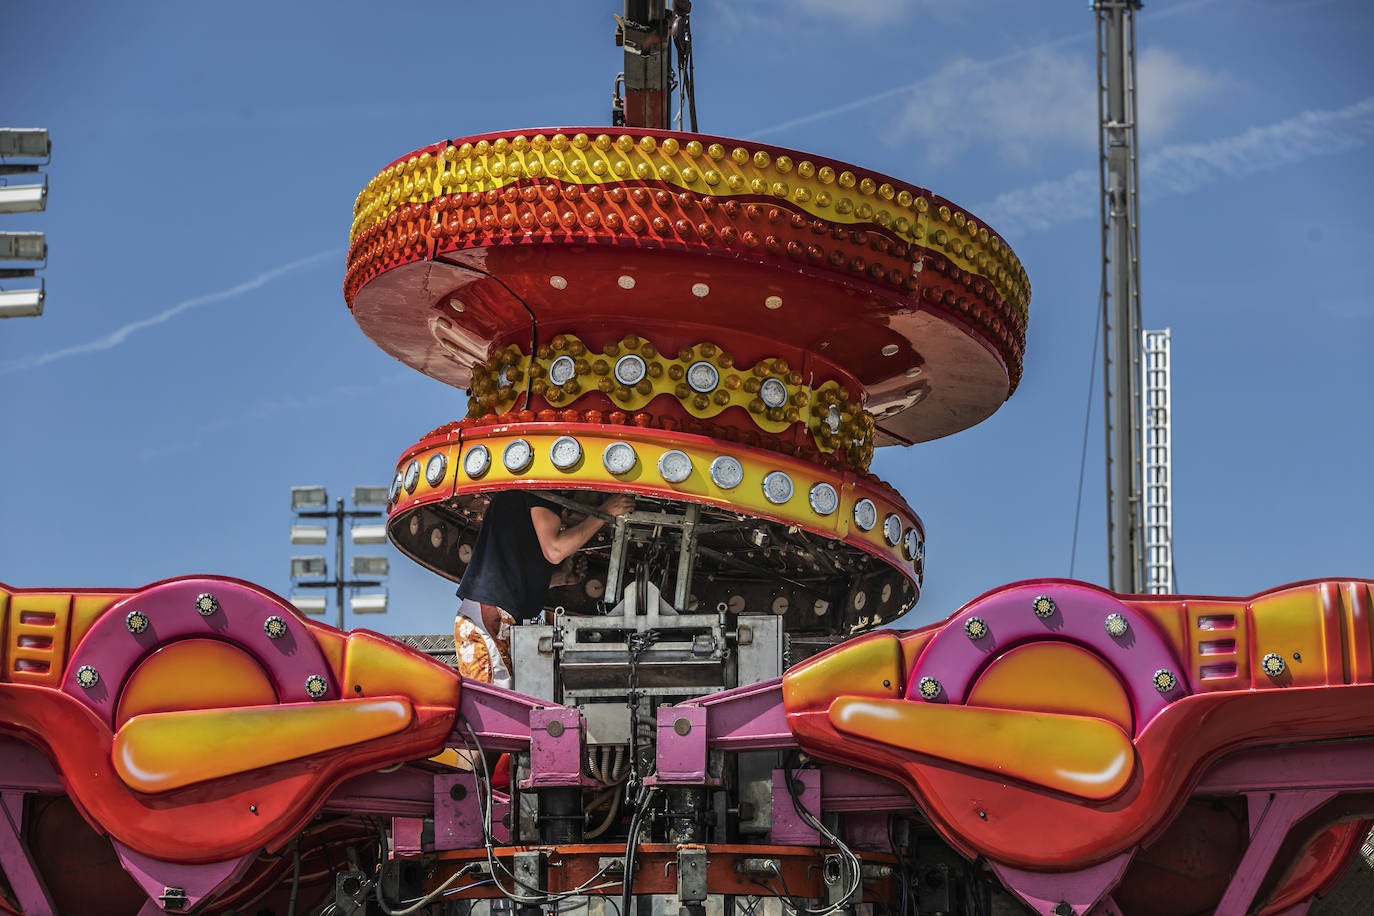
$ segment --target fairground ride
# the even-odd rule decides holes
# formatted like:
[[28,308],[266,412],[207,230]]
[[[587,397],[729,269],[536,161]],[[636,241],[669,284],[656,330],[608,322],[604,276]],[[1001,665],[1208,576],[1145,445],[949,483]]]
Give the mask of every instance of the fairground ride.
[[949,436],[990,416],[1015,389],[1021,373],[1030,286],[1016,256],[990,226],[934,192],[853,165],[757,143],[668,129],[671,92],[691,90],[688,3],[634,0],[619,25],[627,61],[616,126],[515,130],[438,142],[388,164],[358,195],[343,293],[362,332],[399,360],[471,394],[467,418],[438,427],[400,455],[388,513],[389,536],[406,555],[446,578],[461,578],[487,498],[508,488],[544,490],[586,511],[607,491],[634,493],[637,510],[615,521],[550,598],[552,622],[516,628],[514,690],[468,680],[416,648],[364,630],[344,632],[301,616],[284,599],[246,582],[211,576],[170,579],[139,589],[0,589],[1,911],[38,914],[447,914],[490,911],[718,914],[1298,914],[1343,873],[1374,819],[1374,581],[1305,581],[1245,598],[1119,595],[1078,581],[1043,579],[994,588],[941,622],[912,631],[881,630],[920,597],[926,531],[901,496],[867,470],[873,449]]

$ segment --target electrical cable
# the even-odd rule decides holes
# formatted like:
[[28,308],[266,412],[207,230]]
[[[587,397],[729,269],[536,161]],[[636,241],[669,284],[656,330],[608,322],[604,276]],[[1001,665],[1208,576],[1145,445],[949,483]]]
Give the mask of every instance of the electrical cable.
[[[382,897],[380,883],[374,883],[374,895],[379,907],[389,916],[408,916],[427,906],[450,890],[455,882],[475,868],[476,863],[469,863],[449,877],[444,883],[408,907],[396,910],[390,909]],[[485,882],[480,882],[456,890],[460,892],[479,885]]]
[[288,901],[287,916],[295,916],[297,899],[300,883],[301,858],[299,849],[298,840],[293,838],[291,845],[293,867],[292,872],[292,879]]
[[[851,873],[843,894],[839,895],[837,902],[821,909],[800,908],[793,904],[793,909],[805,916],[827,916],[845,908],[847,904],[862,888],[862,863],[849,847],[818,818],[809,811],[801,800],[796,787],[788,756],[784,761],[784,779],[796,813],[810,826],[835,847],[839,853],[842,870],[847,866]],[[773,865],[786,891],[787,887],[780,870]]]
[[[481,815],[486,856],[492,884],[508,899],[518,904],[542,905],[614,886],[614,883],[594,884],[611,870],[610,864],[601,868],[576,888],[556,894],[539,893],[534,895],[519,894],[520,889],[539,891],[539,888],[529,888],[521,883],[520,879],[495,856],[495,839],[493,833],[494,790],[491,785],[486,756],[479,739],[469,723],[464,722],[465,728],[472,742],[471,747],[464,738],[465,749],[471,750],[475,747],[474,758],[480,762],[480,768],[473,769],[474,779],[478,785],[477,800]],[[498,877],[502,871],[512,882],[516,890],[507,890]]]
[[1081,517],[1081,509],[1086,468],[1086,457],[1097,365],[1097,354],[1102,328],[1102,312],[1105,305],[1100,303],[1098,311],[1098,319],[1095,325],[1094,335],[1090,359],[1090,368],[1080,458],[1080,465],[1071,546],[1069,577],[1073,579],[1076,566],[1076,548]]

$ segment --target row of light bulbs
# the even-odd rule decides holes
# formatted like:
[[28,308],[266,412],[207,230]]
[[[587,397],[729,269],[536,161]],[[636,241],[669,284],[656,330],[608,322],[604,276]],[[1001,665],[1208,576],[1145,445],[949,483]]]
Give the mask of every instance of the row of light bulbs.
[[[915,527],[905,527],[898,514],[890,513],[882,519],[883,537],[890,547],[901,545],[908,561],[916,561],[924,558],[924,542]],[[601,457],[604,468],[614,476],[620,477],[631,472],[640,461],[633,444],[617,440],[604,447]],[[678,448],[663,451],[656,464],[660,477],[669,484],[681,484],[692,474],[694,467],[691,457]],[[736,457],[721,454],[709,464],[709,476],[714,484],[724,490],[732,490],[743,481],[744,467]],[[573,436],[561,436],[550,445],[549,460],[559,471],[572,471],[584,458],[584,448]],[[791,475],[775,469],[764,476],[762,483],[763,496],[773,505],[782,505],[790,501],[796,491]],[[502,465],[512,474],[523,473],[533,464],[534,448],[524,437],[507,442],[502,451]],[[808,491],[808,500],[813,512],[822,517],[830,516],[839,508],[840,500],[837,488],[826,482],[817,482]],[[468,448],[462,460],[463,471],[471,480],[479,480],[487,474],[493,463],[491,451],[485,444],[475,444]],[[402,492],[413,496],[423,470],[419,459],[413,459],[393,480],[390,501],[395,502]],[[872,531],[878,523],[878,511],[874,501],[865,497],[854,503],[853,514],[854,524],[864,532]],[[430,456],[423,466],[424,477],[431,487],[439,487],[447,474],[447,455],[439,452]]]

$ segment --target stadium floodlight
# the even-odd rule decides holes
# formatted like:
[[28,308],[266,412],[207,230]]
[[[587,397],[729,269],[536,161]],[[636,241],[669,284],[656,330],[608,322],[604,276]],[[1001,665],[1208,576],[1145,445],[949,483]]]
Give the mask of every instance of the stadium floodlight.
[[310,556],[306,557],[291,557],[291,575],[292,579],[311,577],[317,577],[326,575],[327,569],[325,559],[321,556]]
[[327,609],[327,600],[324,595],[312,595],[292,595],[290,599],[292,605],[304,614],[318,616],[323,616]]
[[0,212],[7,213],[40,212],[44,210],[46,205],[47,186],[45,178],[45,183],[38,185],[0,185]]
[[319,525],[292,525],[290,539],[292,544],[321,545],[327,543],[327,530],[325,526]]
[[387,542],[386,525],[354,525],[351,529],[351,537],[354,544],[383,544]]
[[327,495],[326,488],[322,486],[298,486],[291,488],[291,505],[293,509],[300,509],[305,508],[309,509],[326,507],[327,501]]
[[48,129],[36,128],[0,128],[0,158],[50,159],[51,154],[51,144]]
[[35,261],[45,261],[47,256],[47,248],[44,234],[40,232],[0,232],[0,260]]
[[383,487],[355,486],[353,490],[353,501],[355,505],[387,505],[389,498],[389,488]]
[[352,574],[356,577],[387,576],[389,572],[389,558],[382,556],[356,556],[352,556]]
[[35,317],[42,314],[45,292],[43,288],[36,289],[14,290],[0,290],[0,318],[29,317]]
[[385,613],[387,609],[387,593],[381,593],[353,595],[350,599],[350,610],[356,614],[376,614]]

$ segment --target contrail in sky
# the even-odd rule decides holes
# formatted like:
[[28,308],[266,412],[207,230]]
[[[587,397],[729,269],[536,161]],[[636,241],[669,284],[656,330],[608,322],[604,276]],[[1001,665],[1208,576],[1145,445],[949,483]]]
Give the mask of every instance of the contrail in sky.
[[274,268],[224,290],[198,296],[183,301],[155,315],[126,324],[100,338],[31,357],[0,363],[0,373],[10,373],[36,368],[70,357],[113,349],[121,344],[137,331],[161,324],[187,311],[206,305],[235,298],[259,288],[280,277],[323,261],[343,257],[340,249],[330,249]]
[[[1140,182],[1144,199],[1185,194],[1224,178],[1237,178],[1301,162],[1314,157],[1345,152],[1374,140],[1374,96],[1337,110],[1310,110],[1271,125],[1251,127],[1234,136],[1206,142],[1173,144],[1142,158]],[[1065,176],[1001,194],[989,202],[970,208],[983,220],[1006,233],[1044,230],[1062,222],[1098,216],[1098,171],[1084,168]]]

